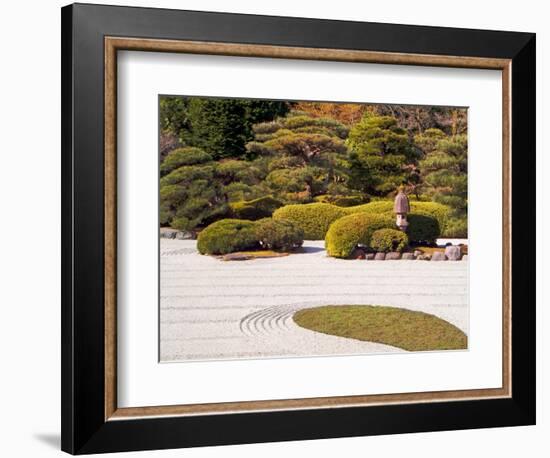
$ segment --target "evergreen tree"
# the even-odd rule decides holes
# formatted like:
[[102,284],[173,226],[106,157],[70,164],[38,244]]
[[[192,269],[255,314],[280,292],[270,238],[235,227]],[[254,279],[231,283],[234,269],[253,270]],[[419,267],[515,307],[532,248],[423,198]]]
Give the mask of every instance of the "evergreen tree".
[[216,159],[228,157],[241,157],[245,152],[245,143],[253,139],[252,125],[256,123],[271,120],[278,116],[284,116],[289,110],[289,103],[280,101],[191,97],[180,97],[166,96],[160,98],[160,120],[161,130],[165,136],[171,134],[178,138],[181,144],[199,147]]
[[425,154],[419,165],[421,170],[423,192],[432,200],[447,205],[453,209],[449,232],[453,232],[457,236],[464,236],[467,231],[466,225],[468,188],[467,177],[467,135],[446,136],[443,132],[437,129],[428,129],[424,134],[415,136],[415,142],[422,147]]
[[269,172],[265,180],[273,195],[285,202],[309,202],[316,196],[328,193],[331,184],[347,180],[346,165],[347,149],[343,140],[347,135],[348,129],[337,121],[300,115],[281,118],[271,122],[254,125],[255,141],[247,144],[248,156],[252,158],[267,157]]
[[415,180],[414,169],[408,166],[415,164],[419,154],[418,149],[414,147],[406,131],[398,126],[397,119],[389,116],[374,116],[367,112],[360,122],[351,128],[347,142],[347,146],[351,149],[350,160],[351,186],[356,188],[369,195],[384,196],[394,191],[399,186]]

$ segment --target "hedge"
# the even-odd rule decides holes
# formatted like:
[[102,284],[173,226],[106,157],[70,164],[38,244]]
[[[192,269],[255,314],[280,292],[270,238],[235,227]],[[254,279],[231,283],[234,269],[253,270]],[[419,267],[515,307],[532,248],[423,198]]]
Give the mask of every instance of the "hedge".
[[[438,220],[440,233],[444,233],[447,225],[451,210],[448,206],[434,202],[410,201],[410,205],[411,213],[413,213],[431,216]],[[373,213],[380,213],[393,212],[394,202],[389,200],[387,201],[378,201],[372,202],[362,205],[347,208],[350,213],[362,212]]]
[[390,214],[381,214],[357,213],[340,218],[331,225],[326,235],[325,244],[326,249],[329,256],[341,258],[348,258],[356,247],[359,245],[369,246],[371,239],[373,233],[380,229],[393,228],[395,223]]
[[306,240],[323,240],[331,224],[335,221],[344,216],[348,215],[348,209],[330,204],[322,203],[312,203],[308,204],[302,204],[286,205],[276,210],[273,214],[273,219],[284,219],[292,222],[302,229]]
[[241,201],[230,204],[233,216],[238,219],[255,220],[267,217],[270,217],[275,210],[283,205],[283,203],[276,199],[270,196],[266,196],[248,201]]
[[394,251],[402,252],[408,244],[408,236],[403,232],[396,229],[379,229],[373,233],[370,242],[370,246],[373,250],[381,252],[396,252]]
[[328,195],[324,194],[326,195],[321,195],[314,198],[315,202],[329,203],[341,207],[353,207],[358,206],[363,204],[368,200],[361,196],[351,195],[353,196],[339,195]]
[[197,245],[198,251],[202,254],[216,254],[221,255],[233,252],[257,248],[258,244],[256,232],[256,223],[248,220],[228,219],[222,219],[210,225],[200,232],[197,239]]
[[302,246],[303,242],[303,230],[294,223],[290,221],[281,219],[277,220],[270,218],[265,218],[256,222],[256,236],[259,243],[262,248],[271,250],[292,251]]

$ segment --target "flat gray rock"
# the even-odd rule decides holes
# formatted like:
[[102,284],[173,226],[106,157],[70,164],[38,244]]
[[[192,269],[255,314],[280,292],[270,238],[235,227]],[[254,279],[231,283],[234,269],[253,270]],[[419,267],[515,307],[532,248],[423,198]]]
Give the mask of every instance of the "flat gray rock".
[[462,253],[461,255],[461,250],[459,246],[454,246],[450,245],[452,246],[447,246],[445,249],[445,255],[449,260],[453,261],[457,261],[461,259]]
[[177,231],[175,235],[175,239],[182,240],[191,240],[194,238],[192,233],[187,231]]
[[436,251],[436,252],[433,253],[431,257],[431,261],[444,261],[447,259],[445,253]]
[[382,252],[377,252],[375,255],[374,260],[385,260],[386,256],[386,254]]
[[401,257],[401,253],[397,252],[388,252],[390,253],[386,253],[385,260],[399,260]]
[[375,253],[366,253],[365,258],[367,260],[374,260],[375,258]]

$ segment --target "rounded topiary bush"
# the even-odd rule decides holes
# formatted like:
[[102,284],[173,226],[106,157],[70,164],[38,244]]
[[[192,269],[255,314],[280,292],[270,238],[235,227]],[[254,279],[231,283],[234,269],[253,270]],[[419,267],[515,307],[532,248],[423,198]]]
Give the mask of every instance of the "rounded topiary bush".
[[202,254],[218,254],[220,255],[243,250],[253,249],[258,246],[258,242],[256,232],[256,223],[248,220],[228,219],[223,219],[210,225],[200,232],[197,239],[197,245],[198,251]]
[[173,150],[168,154],[160,165],[160,171],[163,176],[182,166],[187,166],[201,164],[208,162],[212,160],[212,156],[199,148],[193,147],[184,147]]
[[230,204],[232,212],[235,218],[239,219],[256,220],[267,217],[270,217],[275,210],[284,204],[271,196],[265,196],[249,201],[241,201]]
[[378,214],[390,212],[393,212],[393,201],[374,201],[365,204],[353,206],[354,207],[348,207],[348,211],[351,213],[356,213],[363,212],[371,214]]
[[325,244],[326,249],[329,256],[341,258],[348,258],[358,245],[369,246],[371,241],[372,234],[379,229],[394,228],[394,222],[391,215],[385,214],[377,215],[379,214],[357,213],[340,218],[331,225],[326,235]]
[[411,213],[407,217],[409,224],[407,230],[407,234],[410,241],[415,243],[419,243],[423,242],[432,243],[439,237],[441,232],[439,222],[436,218],[430,215],[426,214]]
[[365,200],[362,196],[335,196],[331,201],[331,203],[337,206],[342,207],[352,207],[364,204]]
[[370,242],[370,246],[373,250],[383,252],[402,252],[408,244],[408,237],[404,232],[394,229],[379,229],[373,233]]
[[439,226],[439,230],[440,234],[444,232],[446,228],[451,212],[451,208],[445,205],[435,202],[417,202],[413,201],[411,204],[411,213],[426,215],[434,217],[437,221]]
[[272,250],[289,251],[294,250],[302,246],[304,239],[304,235],[303,230],[291,221],[281,219],[275,220],[271,218],[265,218],[256,222],[256,236],[259,243],[262,248]]
[[[451,210],[448,206],[434,202],[410,201],[410,205],[411,213],[420,214],[435,217],[438,222],[440,232],[443,233],[447,224]],[[362,212],[379,214],[388,212],[393,213],[394,202],[389,200],[377,201],[346,208],[351,213],[357,213]]]
[[305,240],[323,240],[331,224],[340,218],[348,214],[347,209],[326,203],[312,203],[310,204],[287,205],[276,210],[273,214],[273,219],[281,219],[290,221],[294,223],[303,230]]

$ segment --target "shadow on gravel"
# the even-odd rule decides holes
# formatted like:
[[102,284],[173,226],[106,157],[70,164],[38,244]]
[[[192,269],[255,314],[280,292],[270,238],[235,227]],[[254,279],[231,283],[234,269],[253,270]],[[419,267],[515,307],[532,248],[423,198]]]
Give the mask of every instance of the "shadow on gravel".
[[296,251],[296,253],[303,254],[315,253],[323,251],[325,251],[325,249],[320,247],[301,247],[300,249]]

